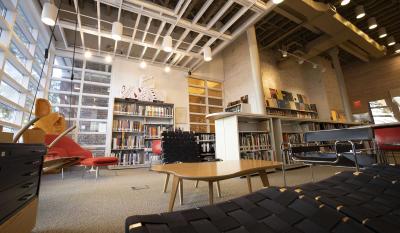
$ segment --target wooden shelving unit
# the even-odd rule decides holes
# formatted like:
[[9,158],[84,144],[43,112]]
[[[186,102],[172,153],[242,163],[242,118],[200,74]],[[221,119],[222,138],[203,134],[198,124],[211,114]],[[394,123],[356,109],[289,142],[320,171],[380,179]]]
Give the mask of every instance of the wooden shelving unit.
[[213,120],[206,119],[206,115],[212,113],[219,112],[223,111],[223,102],[222,83],[214,81],[205,80],[200,78],[194,77],[188,77],[189,104],[189,115],[190,131],[202,133],[211,133],[215,132],[215,126]]
[[161,140],[161,133],[166,130],[173,130],[174,126],[174,105],[168,103],[148,102],[128,99],[114,98],[114,104],[111,150],[111,155],[119,158],[119,164],[115,166],[110,166],[111,169],[120,169],[129,168],[148,167],[150,164],[150,156],[152,140]]

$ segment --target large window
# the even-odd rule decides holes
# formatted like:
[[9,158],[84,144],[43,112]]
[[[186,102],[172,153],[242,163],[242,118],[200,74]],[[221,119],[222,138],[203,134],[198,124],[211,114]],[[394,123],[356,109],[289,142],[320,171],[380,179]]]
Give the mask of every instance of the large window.
[[104,155],[105,151],[105,146],[107,123],[109,103],[109,98],[111,75],[111,66],[107,64],[98,63],[91,61],[74,60],[77,66],[74,70],[74,80],[71,82],[72,67],[72,59],[68,57],[56,56],[54,60],[48,98],[53,106],[53,110],[62,114],[73,124],[78,125],[72,136],[74,140],[84,147],[90,150],[95,154],[100,154]]
[[392,110],[391,107],[389,107],[384,99],[380,99],[382,100],[378,100],[369,102],[369,106],[373,121],[376,124],[390,123],[397,122],[396,118],[395,118]]
[[[17,131],[23,124],[27,123],[30,111],[32,107],[34,97],[38,84],[41,67],[44,61],[43,56],[43,48],[38,47],[39,42],[37,34],[39,27],[46,28],[40,20],[40,17],[30,17],[35,1],[28,1],[18,0],[9,2],[17,3],[16,16],[10,15],[15,13],[15,8],[11,9],[6,8],[11,5],[0,2],[0,17],[7,21],[9,28],[0,31],[2,39],[0,43],[3,49],[8,49],[8,51],[4,51],[2,59],[0,59],[0,67],[1,71],[0,80],[0,125],[8,131]],[[38,90],[38,98],[43,97],[44,88],[47,78],[47,65]],[[40,40],[47,37],[45,35],[41,35]],[[35,59],[37,60],[42,59],[35,63]]]

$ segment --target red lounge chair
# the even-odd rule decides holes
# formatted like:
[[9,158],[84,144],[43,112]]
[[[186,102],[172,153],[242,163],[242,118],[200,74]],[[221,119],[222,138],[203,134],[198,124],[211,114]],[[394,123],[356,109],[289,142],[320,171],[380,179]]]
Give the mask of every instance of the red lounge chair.
[[[83,148],[69,137],[65,136],[60,139],[54,146],[49,149],[47,158],[45,159],[48,160],[75,157],[79,158],[76,164],[83,166],[89,166],[95,168],[96,174],[96,179],[98,178],[99,172],[99,167],[104,166],[115,165],[118,163],[118,159],[115,157],[94,157],[90,151]],[[45,137],[45,143],[48,145],[56,139],[59,135],[47,134]]]

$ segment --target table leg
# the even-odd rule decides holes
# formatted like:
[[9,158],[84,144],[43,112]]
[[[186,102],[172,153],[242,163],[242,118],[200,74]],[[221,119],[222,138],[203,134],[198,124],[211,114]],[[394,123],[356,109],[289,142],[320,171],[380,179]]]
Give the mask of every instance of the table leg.
[[183,205],[183,181],[184,180],[180,179],[179,184],[179,195],[180,205]]
[[259,175],[261,179],[263,186],[263,187],[267,187],[269,186],[269,182],[267,174],[265,171],[266,170],[261,170],[263,171],[259,171]]
[[211,206],[213,203],[213,182],[211,181],[208,182],[209,190],[209,202]]
[[172,212],[173,210],[174,205],[176,196],[177,193],[180,180],[180,178],[176,176],[173,177],[173,178],[171,194],[169,204],[169,209],[168,207],[169,212]]
[[198,188],[199,180],[197,180],[195,184],[195,188]]
[[163,193],[166,193],[167,189],[167,188],[169,181],[170,174],[168,173],[169,174],[165,174],[167,175],[164,183]]
[[220,198],[221,197],[220,184],[218,180],[216,183],[218,197]]
[[250,193],[252,193],[252,190],[251,177],[250,175],[246,175],[247,181],[249,192]]

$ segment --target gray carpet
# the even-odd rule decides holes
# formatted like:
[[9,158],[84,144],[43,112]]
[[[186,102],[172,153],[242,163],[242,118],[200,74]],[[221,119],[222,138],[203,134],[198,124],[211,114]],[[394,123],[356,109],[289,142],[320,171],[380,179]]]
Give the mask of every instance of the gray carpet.
[[[93,175],[88,175],[83,179],[79,170],[67,172],[64,180],[58,175],[44,175],[41,185],[38,219],[34,233],[124,233],[124,221],[127,216],[165,212],[168,205],[170,186],[167,193],[162,193],[162,188],[165,176],[145,169],[118,170],[116,175],[112,170],[101,170],[99,179],[95,180]],[[208,187],[206,183],[200,181],[199,188],[195,190],[193,181],[184,181],[184,205],[180,206],[177,199],[175,210],[207,205],[208,201]],[[237,197],[247,193],[246,179],[235,178],[221,182],[222,198],[215,197],[215,202],[219,202]],[[310,172],[309,167],[288,171],[288,185],[295,185],[310,182]],[[323,179],[332,175],[343,168],[321,167],[315,167],[316,180]],[[281,172],[269,174],[270,184],[274,186],[282,186],[283,182]],[[262,188],[259,176],[252,177],[253,191]]]

